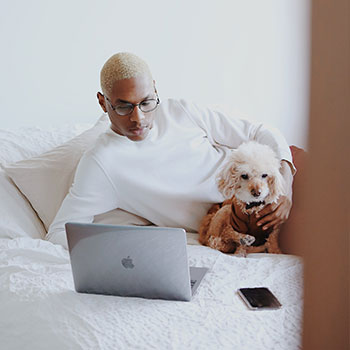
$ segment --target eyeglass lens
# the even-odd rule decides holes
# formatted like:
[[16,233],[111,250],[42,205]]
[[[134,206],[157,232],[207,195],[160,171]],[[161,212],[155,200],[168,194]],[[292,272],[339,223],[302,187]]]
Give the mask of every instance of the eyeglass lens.
[[[157,100],[153,99],[149,99],[142,102],[139,105],[140,110],[145,113],[153,111],[157,106]],[[115,112],[121,115],[126,115],[132,113],[134,106],[131,104],[124,104],[126,105],[121,105],[115,106]]]

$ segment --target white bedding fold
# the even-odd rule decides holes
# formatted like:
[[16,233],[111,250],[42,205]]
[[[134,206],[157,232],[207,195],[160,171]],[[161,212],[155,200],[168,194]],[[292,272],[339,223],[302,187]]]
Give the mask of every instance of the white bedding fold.
[[[7,349],[214,349],[299,349],[301,340],[302,292],[302,263],[299,257],[284,255],[251,254],[248,258],[240,258],[226,255],[203,246],[188,246],[190,265],[210,267],[209,271],[191,302],[181,302],[82,294],[78,294],[74,290],[68,252],[60,246],[43,240],[27,238],[0,239],[0,339]],[[267,286],[276,294],[283,306],[281,310],[267,311],[249,311],[235,292],[239,287],[252,287],[254,286]]]

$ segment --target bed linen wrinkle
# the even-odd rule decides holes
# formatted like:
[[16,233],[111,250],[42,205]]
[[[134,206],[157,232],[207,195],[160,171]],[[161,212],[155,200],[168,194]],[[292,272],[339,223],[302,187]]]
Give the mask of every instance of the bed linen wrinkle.
[[[211,268],[191,302],[182,302],[84,294],[79,294],[74,291],[74,287],[68,252],[60,246],[47,241],[24,238],[0,239],[0,337],[8,346],[8,350],[26,348],[26,344],[32,344],[35,349],[180,349],[247,349],[251,350],[272,349],[294,350],[300,348],[301,319],[302,311],[302,261],[299,257],[284,255],[252,255],[245,259],[223,254],[210,248],[197,245],[188,245],[188,255],[191,266],[207,266]],[[283,308],[275,311],[249,311],[235,292],[240,287],[260,286],[266,285],[276,294],[283,304]]]
[[67,141],[91,127],[91,124],[83,123],[79,124],[68,124],[57,127],[44,128],[36,127],[21,127],[15,130],[5,129],[0,129],[0,142],[1,146],[0,155],[0,164],[5,163],[11,163],[36,156],[49,150]]

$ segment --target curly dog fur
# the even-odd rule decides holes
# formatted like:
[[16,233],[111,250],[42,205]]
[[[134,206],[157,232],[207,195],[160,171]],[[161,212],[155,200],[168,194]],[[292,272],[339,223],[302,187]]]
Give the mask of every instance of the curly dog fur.
[[278,229],[270,229],[265,231],[257,225],[256,213],[260,211],[266,205],[277,201],[279,196],[283,194],[283,178],[280,172],[280,162],[273,150],[268,146],[260,144],[254,141],[250,141],[239,146],[232,154],[219,173],[217,179],[219,190],[226,199],[223,203],[213,205],[201,222],[199,230],[199,243],[226,253],[233,253],[244,256],[249,253],[258,252],[281,253],[278,244]]

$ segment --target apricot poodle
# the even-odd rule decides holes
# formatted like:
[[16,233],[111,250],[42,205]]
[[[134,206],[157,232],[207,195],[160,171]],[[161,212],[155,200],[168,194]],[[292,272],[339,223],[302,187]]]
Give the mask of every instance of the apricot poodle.
[[280,162],[275,153],[269,146],[260,144],[254,141],[250,141],[241,145],[233,151],[228,160],[218,174],[217,180],[219,190],[226,199],[223,203],[213,205],[202,220],[199,230],[199,243],[226,253],[232,253],[244,256],[249,253],[260,252],[277,253],[281,252],[278,246],[278,229],[269,229],[265,231],[257,225],[256,214],[266,205],[277,201],[284,192],[283,178],[280,172]]

